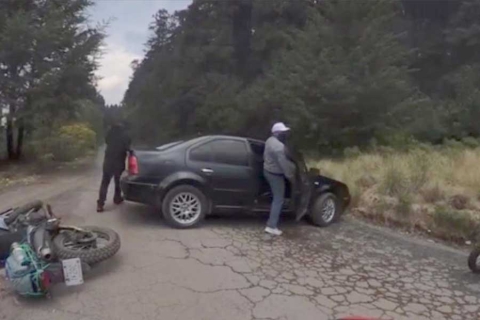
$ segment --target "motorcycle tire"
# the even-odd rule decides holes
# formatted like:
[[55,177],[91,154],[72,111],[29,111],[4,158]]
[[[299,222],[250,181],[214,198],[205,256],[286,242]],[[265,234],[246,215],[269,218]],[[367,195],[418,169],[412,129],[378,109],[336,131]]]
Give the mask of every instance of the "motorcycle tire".
[[102,238],[106,240],[106,244],[100,248],[94,248],[82,250],[73,250],[65,246],[65,242],[68,241],[68,235],[63,231],[53,238],[53,243],[54,251],[58,258],[61,260],[76,258],[80,258],[81,261],[89,265],[93,265],[110,258],[117,253],[120,248],[121,244],[119,235],[114,231],[110,229],[90,226],[86,227],[81,228],[87,230],[94,232]]
[[480,273],[480,265],[478,264],[477,263],[478,258],[480,255],[480,246],[474,248],[471,252],[468,259],[468,265],[470,269],[473,273]]

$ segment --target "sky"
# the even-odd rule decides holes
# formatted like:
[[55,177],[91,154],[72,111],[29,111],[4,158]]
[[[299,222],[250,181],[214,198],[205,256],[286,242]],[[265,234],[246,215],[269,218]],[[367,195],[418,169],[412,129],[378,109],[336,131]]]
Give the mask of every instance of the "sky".
[[96,73],[99,78],[98,87],[107,104],[115,104],[120,102],[123,98],[124,93],[128,86],[132,72],[130,64],[134,59],[142,59],[144,55],[144,45],[149,35],[148,25],[153,21],[153,15],[160,9],[166,9],[170,12],[187,8],[193,0],[95,0],[95,6],[89,11],[91,23],[110,21],[107,31],[108,35],[102,49],[103,55],[100,61],[100,66]]

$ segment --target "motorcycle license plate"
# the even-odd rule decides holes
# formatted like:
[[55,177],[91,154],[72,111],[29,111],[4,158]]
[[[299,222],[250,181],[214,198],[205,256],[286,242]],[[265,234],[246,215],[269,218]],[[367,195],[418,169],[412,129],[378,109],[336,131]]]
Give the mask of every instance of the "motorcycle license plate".
[[80,285],[84,283],[83,276],[81,260],[78,258],[74,258],[72,259],[62,260],[63,271],[64,275],[65,283],[68,286],[75,286]]

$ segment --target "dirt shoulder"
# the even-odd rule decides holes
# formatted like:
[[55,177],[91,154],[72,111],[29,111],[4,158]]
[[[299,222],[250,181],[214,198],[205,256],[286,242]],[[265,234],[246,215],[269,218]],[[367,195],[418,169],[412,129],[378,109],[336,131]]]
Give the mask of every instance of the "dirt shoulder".
[[[10,173],[12,177],[11,182],[0,187],[0,200],[1,206],[0,210],[21,205],[27,202],[39,199],[48,199],[69,191],[79,187],[86,183],[87,179],[92,176],[97,162],[101,162],[100,152],[94,156],[90,156],[74,162],[66,164],[57,165],[48,170],[38,171],[35,173],[26,168],[22,171],[15,173]],[[11,166],[10,170],[15,169]]]
[[0,194],[23,187],[35,184],[42,184],[46,181],[68,175],[79,175],[91,169],[97,155],[94,153],[83,158],[67,163],[53,163],[47,166],[32,162],[11,163],[7,162],[0,163]]

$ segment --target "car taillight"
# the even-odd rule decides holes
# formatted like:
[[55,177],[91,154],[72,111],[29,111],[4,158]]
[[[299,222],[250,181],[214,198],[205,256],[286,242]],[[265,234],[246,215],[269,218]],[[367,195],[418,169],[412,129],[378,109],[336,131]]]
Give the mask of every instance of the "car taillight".
[[129,155],[128,160],[128,171],[129,175],[137,175],[138,173],[138,163],[137,159],[135,155]]

